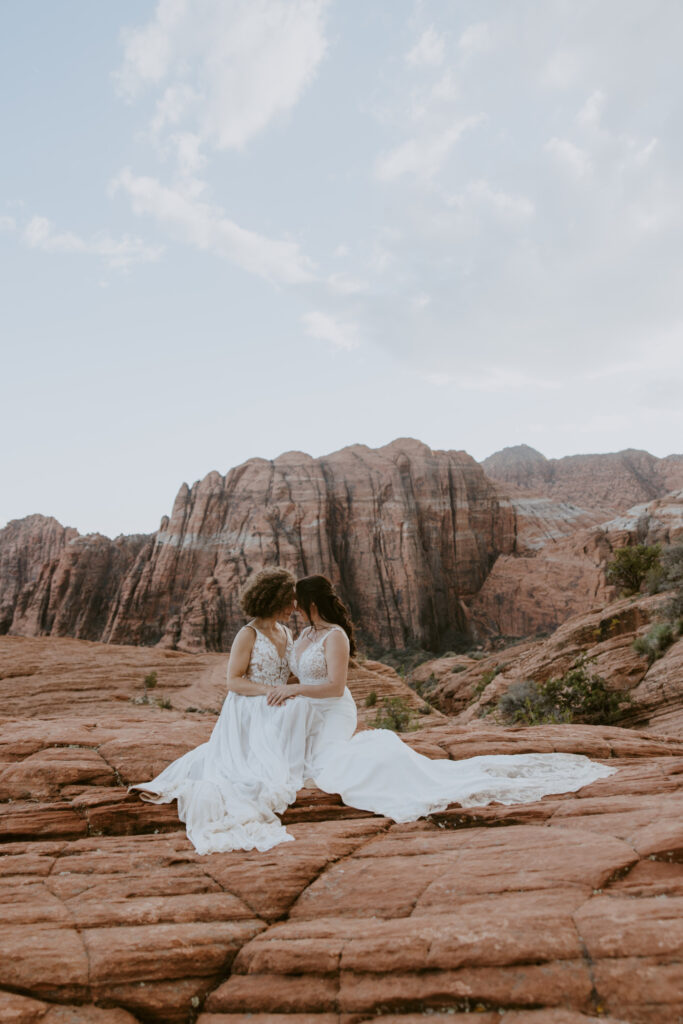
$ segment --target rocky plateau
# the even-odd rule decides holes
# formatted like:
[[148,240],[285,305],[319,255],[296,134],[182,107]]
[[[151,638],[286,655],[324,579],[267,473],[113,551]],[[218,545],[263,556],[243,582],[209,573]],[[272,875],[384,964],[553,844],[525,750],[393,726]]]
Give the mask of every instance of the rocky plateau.
[[[414,730],[404,740],[429,757],[459,759],[486,753],[576,751],[617,768],[616,773],[581,790],[524,805],[451,808],[408,826],[343,806],[336,797],[304,789],[284,817],[296,840],[270,851],[196,855],[171,806],[147,805],[127,793],[126,784],[146,778],[209,735],[224,694],[225,655],[106,644],[66,638],[4,636],[0,638],[0,883],[3,927],[0,933],[0,1020],[5,1024],[325,1024],[416,1024],[418,1019],[489,1024],[681,1024],[683,1012],[683,737],[669,733],[665,719],[654,729],[558,725],[504,729],[491,720],[419,713],[423,702],[392,670],[368,661],[352,667],[350,682],[366,728],[376,709],[364,707],[367,694],[404,697],[414,711]],[[620,640],[613,618],[639,628],[653,608],[640,599],[608,609],[603,642],[594,620],[575,621],[556,650]],[[145,705],[143,677],[153,669],[159,678]]]

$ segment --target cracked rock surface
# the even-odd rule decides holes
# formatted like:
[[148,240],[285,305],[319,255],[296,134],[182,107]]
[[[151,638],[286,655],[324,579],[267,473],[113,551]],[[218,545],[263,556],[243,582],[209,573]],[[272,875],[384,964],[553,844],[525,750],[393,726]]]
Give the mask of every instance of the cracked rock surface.
[[[65,639],[0,637],[1,738],[0,743],[0,1021],[4,1024],[354,1024],[364,1021],[407,1024],[422,1020],[516,1024],[581,1024],[594,1018],[612,1024],[681,1024],[683,1008],[683,741],[663,735],[609,727],[561,726],[509,729],[424,714],[405,741],[429,756],[456,759],[492,752],[563,751],[583,753],[620,769],[576,793],[516,806],[456,807],[407,826],[341,805],[336,797],[305,789],[284,817],[296,840],[269,851],[196,855],[171,807],[142,804],[125,789],[209,736],[222,695],[225,657],[114,647]],[[353,673],[351,683],[360,704],[365,691],[399,695],[403,684],[390,671],[366,665]],[[144,674],[158,670],[157,693],[171,698],[172,709],[138,703]]]

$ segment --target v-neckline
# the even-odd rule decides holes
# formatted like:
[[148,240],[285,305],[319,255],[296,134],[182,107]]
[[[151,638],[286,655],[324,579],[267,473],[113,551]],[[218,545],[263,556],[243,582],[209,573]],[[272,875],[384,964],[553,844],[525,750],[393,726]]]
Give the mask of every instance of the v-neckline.
[[285,629],[282,627],[285,632],[285,645],[283,654],[281,655],[277,646],[273,640],[269,637],[252,622],[248,624],[268,642],[269,642],[276,652],[280,661],[285,661],[287,657],[287,651],[289,640]]
[[[321,635],[310,641],[304,649],[299,653],[297,653],[297,662],[309,650],[316,645],[327,636],[329,632],[335,628],[335,624],[331,624],[323,630],[319,631]],[[303,631],[300,637],[297,640],[304,636]]]

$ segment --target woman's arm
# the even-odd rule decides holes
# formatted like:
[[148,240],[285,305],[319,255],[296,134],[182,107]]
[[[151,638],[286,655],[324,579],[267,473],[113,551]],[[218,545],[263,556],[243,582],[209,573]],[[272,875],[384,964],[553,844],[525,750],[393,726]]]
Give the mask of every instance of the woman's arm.
[[240,695],[249,696],[266,695],[274,688],[270,686],[254,682],[246,678],[244,674],[248,668],[255,639],[255,633],[253,629],[245,626],[238,632],[231,649],[227,673],[227,679],[228,691]]
[[328,672],[328,682],[318,685],[303,685],[299,684],[273,688],[268,694],[268,704],[279,704],[296,696],[319,698],[342,697],[347,681],[349,657],[349,639],[342,630],[334,630],[323,641]]

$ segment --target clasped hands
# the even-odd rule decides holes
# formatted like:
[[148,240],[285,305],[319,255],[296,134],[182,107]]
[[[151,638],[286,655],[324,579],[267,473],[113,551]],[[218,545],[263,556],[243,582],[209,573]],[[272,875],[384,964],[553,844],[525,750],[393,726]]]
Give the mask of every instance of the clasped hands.
[[287,700],[296,696],[300,691],[300,685],[297,680],[297,684],[287,684],[276,686],[271,688],[267,695],[267,705],[279,705],[284,704]]

